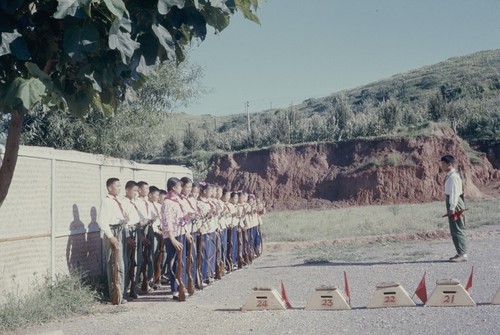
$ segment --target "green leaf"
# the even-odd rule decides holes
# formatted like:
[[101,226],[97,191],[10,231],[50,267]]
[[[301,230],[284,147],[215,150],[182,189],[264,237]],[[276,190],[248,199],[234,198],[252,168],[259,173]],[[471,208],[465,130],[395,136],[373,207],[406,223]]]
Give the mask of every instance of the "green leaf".
[[17,59],[21,60],[25,60],[29,59],[30,55],[25,41],[21,34],[15,29],[11,32],[2,32],[0,36],[1,40],[0,49],[0,57],[4,55],[10,54],[14,55]]
[[213,7],[223,9],[227,9],[227,7],[225,3],[225,0],[209,0],[210,5]]
[[128,17],[128,12],[124,2],[121,0],[103,0],[105,4],[109,11],[119,19],[121,19],[126,13]]
[[171,35],[167,29],[161,25],[155,24],[153,24],[151,28],[158,39],[161,45],[167,53],[169,59],[174,59],[175,57],[175,43]]
[[257,7],[256,8],[255,4],[259,4],[253,0],[235,0],[236,7],[240,10],[245,18],[258,24],[260,24],[260,20],[259,19],[252,11],[251,7],[254,7],[254,11]]
[[171,8],[175,6],[181,9],[183,8],[185,4],[185,0],[158,0],[158,12],[163,15],[167,15]]
[[212,26],[219,32],[225,29],[229,25],[230,21],[230,17],[229,13],[225,12],[225,11],[218,7],[205,6],[201,12],[205,19],[208,25]]
[[63,112],[68,111],[68,104],[61,91],[55,90],[50,93],[50,96],[47,103],[48,107],[52,110],[65,111]]
[[110,103],[103,103],[101,99],[100,94],[97,92],[92,92],[92,94],[90,94],[90,105],[94,108],[100,110],[103,114],[104,116],[108,117],[112,116],[115,110],[115,106],[114,106]]
[[6,105],[14,108],[20,105],[26,110],[30,110],[35,104],[39,102],[46,93],[46,87],[42,81],[37,78],[33,78],[25,79],[18,76],[11,84],[4,98],[4,102]]
[[91,82],[92,86],[92,87],[95,91],[100,92],[102,91],[102,89],[99,83],[95,77],[96,76],[95,72],[91,72],[93,73],[83,75]]
[[90,17],[91,15],[90,10],[92,0],[58,0],[58,4],[57,9],[53,16],[54,18],[58,19],[62,19],[67,16],[72,16],[80,18],[84,18],[83,11]]
[[44,72],[39,68],[37,64],[30,62],[26,62],[25,65],[28,70],[33,77],[40,79],[49,91],[53,88],[53,83],[50,77]]
[[91,103],[91,99],[89,97],[86,92],[80,91],[75,94],[71,95],[67,98],[67,103],[70,113],[77,116],[81,117],[85,115],[90,112]]
[[113,23],[109,33],[108,44],[111,49],[120,51],[121,56],[123,64],[129,64],[132,57],[136,49],[140,47],[139,43],[131,39],[130,33],[126,32],[125,33],[120,30],[120,20],[116,18]]
[[84,53],[89,53],[97,50],[98,46],[99,37],[99,33],[97,29],[92,25],[87,25],[83,26],[73,25],[64,33],[63,47],[66,52],[73,60],[78,61],[82,61],[84,58]]

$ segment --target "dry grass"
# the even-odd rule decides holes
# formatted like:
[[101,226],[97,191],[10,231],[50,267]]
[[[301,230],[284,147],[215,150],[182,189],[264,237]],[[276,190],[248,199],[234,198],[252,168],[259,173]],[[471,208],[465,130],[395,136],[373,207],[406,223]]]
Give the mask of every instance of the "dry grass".
[[[264,239],[270,242],[310,241],[329,240],[339,238],[377,235],[448,229],[447,219],[440,217],[445,213],[444,202],[433,202],[435,203],[354,207],[328,210],[312,210],[277,212],[268,213],[265,218],[266,223],[262,228]],[[497,211],[500,206],[500,198],[490,200],[482,200],[468,201],[467,224],[468,228],[475,228],[480,226],[500,223]]]
[[2,292],[0,302],[0,334],[1,332],[44,323],[50,321],[63,319],[69,316],[88,314],[92,312],[92,309],[100,297],[99,295],[91,286],[84,284],[85,276],[81,273],[76,273],[71,275],[63,275],[57,276],[55,282],[51,283],[49,277],[42,281],[36,281],[32,283],[30,293],[26,294],[22,294],[19,290],[16,292]]

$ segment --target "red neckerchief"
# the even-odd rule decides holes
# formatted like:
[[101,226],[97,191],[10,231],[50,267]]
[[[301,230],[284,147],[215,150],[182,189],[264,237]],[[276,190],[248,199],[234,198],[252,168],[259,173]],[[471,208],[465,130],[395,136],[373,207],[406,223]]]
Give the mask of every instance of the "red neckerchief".
[[154,202],[152,202],[153,206],[153,207],[155,210],[157,217],[161,217],[160,216],[159,212]]
[[138,207],[137,209],[136,204],[131,200],[133,199],[126,198],[129,199],[130,202],[134,207],[138,212]]
[[182,212],[185,213],[184,209],[182,205],[178,200],[179,199],[175,198],[174,199],[175,195],[173,192],[168,192],[166,198],[167,199],[177,203],[181,209]]
[[205,203],[209,204],[211,211],[215,210],[214,209],[214,207],[212,203],[211,203],[209,198],[201,197],[201,199],[206,199],[206,201],[202,200],[201,201]]
[[144,201],[145,202],[147,214],[149,215],[149,205],[147,200],[146,199],[138,198]]
[[120,203],[116,197],[111,195],[112,199],[115,200],[118,205],[120,210],[123,217],[125,218],[125,214],[121,203]]

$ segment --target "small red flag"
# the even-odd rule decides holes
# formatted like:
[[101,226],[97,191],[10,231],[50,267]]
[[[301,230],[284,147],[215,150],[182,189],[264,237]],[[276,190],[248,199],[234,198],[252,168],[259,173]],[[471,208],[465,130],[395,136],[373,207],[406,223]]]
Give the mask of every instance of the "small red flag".
[[474,268],[472,265],[471,273],[469,277],[468,281],[465,288],[467,292],[468,291],[470,294],[470,289],[472,288],[473,276],[473,272]]
[[345,293],[348,299],[349,305],[351,304],[351,298],[349,286],[346,273],[344,270],[344,280],[345,288],[344,286]]
[[281,282],[281,295],[282,299],[285,303],[285,305],[287,309],[292,309],[292,307],[288,299],[284,285],[282,281]]
[[427,295],[426,284],[425,280],[426,272],[424,272],[424,274],[422,278],[415,291],[415,295],[417,295],[420,300],[425,304],[427,300]]

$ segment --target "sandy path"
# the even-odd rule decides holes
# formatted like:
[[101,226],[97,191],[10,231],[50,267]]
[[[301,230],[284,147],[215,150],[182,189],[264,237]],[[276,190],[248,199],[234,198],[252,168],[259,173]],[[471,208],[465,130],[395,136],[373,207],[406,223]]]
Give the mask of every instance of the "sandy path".
[[[442,261],[453,255],[452,242],[448,239],[389,242],[379,241],[360,244],[348,251],[356,261],[346,262],[342,260],[321,264],[305,264],[304,260],[314,253],[313,246],[268,252],[247,269],[233,273],[182,303],[174,302],[163,292],[120,307],[106,305],[98,307],[95,315],[70,319],[16,332],[15,334],[37,334],[61,330],[63,334],[203,334],[343,334],[500,334],[500,306],[488,305],[500,284],[499,248],[500,242],[499,225],[475,231],[470,241],[470,259],[468,263],[454,264]],[[364,308],[370,299],[377,283],[385,281],[398,281],[412,294],[425,271],[427,271],[427,288],[430,295],[437,278],[457,278],[465,285],[473,264],[475,273],[472,295],[479,306],[468,308],[429,308],[425,307],[380,309],[373,310]],[[347,272],[351,289],[353,311],[304,311],[303,307],[316,286],[324,284],[342,286],[342,271]],[[284,311],[239,312],[252,287],[279,287],[279,280],[284,280],[288,295],[295,309]]]

